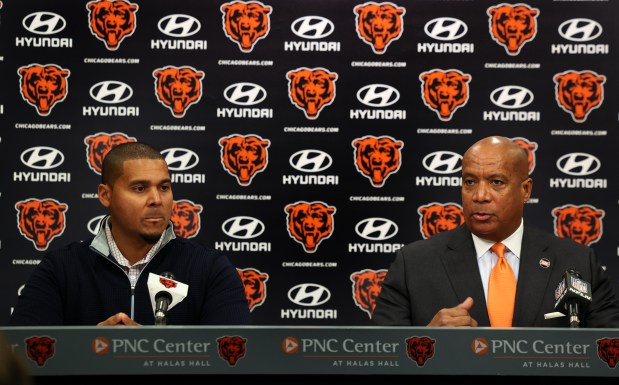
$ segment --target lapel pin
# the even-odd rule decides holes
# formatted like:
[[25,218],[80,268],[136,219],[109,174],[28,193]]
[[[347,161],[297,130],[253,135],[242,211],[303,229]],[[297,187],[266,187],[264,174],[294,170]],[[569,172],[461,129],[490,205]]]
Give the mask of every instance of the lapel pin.
[[541,258],[539,262],[540,266],[543,268],[549,268],[551,263],[550,264],[550,260],[546,258]]

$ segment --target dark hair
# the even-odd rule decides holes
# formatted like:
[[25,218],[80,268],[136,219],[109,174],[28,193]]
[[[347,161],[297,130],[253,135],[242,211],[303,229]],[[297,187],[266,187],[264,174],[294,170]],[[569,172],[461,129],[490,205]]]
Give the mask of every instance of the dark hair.
[[161,153],[149,145],[137,142],[128,142],[117,145],[108,152],[103,161],[101,175],[102,183],[113,187],[114,182],[122,175],[124,161],[128,160],[145,159],[157,159],[165,161],[165,160]]

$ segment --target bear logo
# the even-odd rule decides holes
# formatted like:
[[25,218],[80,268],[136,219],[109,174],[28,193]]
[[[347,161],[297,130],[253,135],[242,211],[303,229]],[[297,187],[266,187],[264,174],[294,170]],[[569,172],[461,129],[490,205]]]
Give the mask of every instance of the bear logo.
[[256,174],[265,170],[268,163],[268,152],[267,150],[271,143],[268,139],[264,139],[257,135],[250,134],[245,136],[238,134],[234,134],[229,136],[220,138],[219,143],[221,147],[221,161],[224,168],[228,173],[236,178],[240,186],[248,186]]
[[163,105],[171,110],[173,116],[177,118],[182,118],[185,114],[190,106],[200,101],[202,94],[202,79],[205,73],[188,66],[178,67],[172,66],[168,66],[152,71],[155,78],[155,90],[158,101]]
[[578,123],[584,122],[592,110],[600,107],[604,98],[603,92],[604,90],[603,85],[607,78],[592,71],[567,71],[555,75],[554,79],[556,86],[556,99],[559,106],[565,111],[571,114],[573,120]]
[[168,289],[172,288],[176,288],[178,284],[174,281],[170,279],[164,277],[160,277],[159,282],[161,284]]
[[289,97],[293,105],[305,113],[306,118],[311,119],[316,119],[324,107],[332,104],[335,98],[336,93],[335,88],[335,82],[339,76],[335,73],[323,68],[299,68],[287,72],[287,76],[289,88]]
[[450,121],[456,109],[465,106],[469,98],[468,84],[472,79],[471,75],[467,74],[455,69],[445,70],[434,69],[420,74],[422,98],[425,105],[436,112],[439,118],[443,121]]
[[29,104],[35,107],[40,116],[48,116],[55,105],[60,102],[64,101],[68,93],[68,83],[67,79],[70,75],[70,71],[53,64],[44,65],[34,64],[21,67],[17,70],[20,77],[20,92],[23,99]]
[[265,302],[267,294],[266,282],[269,278],[269,275],[253,268],[240,269],[236,268],[239,275],[244,286],[246,297],[250,311],[253,311],[255,307],[261,306]]
[[218,352],[220,357],[227,362],[228,362],[229,366],[235,366],[241,358],[245,357],[246,349],[246,345],[247,339],[239,336],[224,336],[217,339],[218,345]]
[[524,44],[534,39],[537,32],[537,24],[536,20],[540,10],[521,3],[512,5],[503,3],[496,6],[488,8],[487,13],[490,16],[489,21],[490,34],[493,40],[504,47],[507,53],[512,56],[518,55]]
[[43,367],[48,359],[52,358],[55,353],[55,344],[56,340],[50,337],[46,336],[40,337],[32,337],[25,339],[26,346],[26,350],[28,358],[34,361],[39,367]]
[[614,369],[619,361],[619,338],[605,338],[597,340],[598,350],[598,356],[601,360],[607,364],[609,368]]
[[365,269],[352,273],[350,277],[352,284],[353,300],[358,307],[367,313],[370,319],[376,306],[376,300],[381,290],[383,281],[388,273],[386,269],[377,270]]
[[203,206],[195,203],[189,200],[179,200],[173,202],[171,218],[173,224],[174,232],[177,237],[188,238],[192,238],[197,235],[201,227],[200,214],[203,210]]
[[375,54],[381,54],[385,53],[387,48],[392,42],[397,40],[402,36],[403,30],[403,16],[406,11],[405,9],[389,2],[380,3],[368,2],[353,8],[356,15],[357,35],[363,42],[371,46]]
[[428,337],[410,337],[405,340],[407,344],[407,354],[410,359],[416,363],[418,367],[424,366],[426,362],[434,356],[434,348],[435,340]]
[[321,242],[331,236],[334,230],[334,216],[336,208],[319,201],[311,202],[300,201],[285,206],[285,211],[287,215],[287,229],[290,237],[302,245],[306,253],[314,253]]
[[270,22],[269,15],[272,11],[272,8],[256,1],[235,1],[221,5],[221,10],[223,14],[223,28],[226,35],[231,41],[237,43],[242,52],[247,53],[252,51],[257,41],[266,37],[270,30]]
[[98,39],[104,42],[107,49],[113,51],[118,49],[122,41],[127,37],[132,35],[136,28],[136,13],[139,7],[135,4],[122,0],[109,1],[107,0],[100,0],[87,3],[86,6],[89,12],[89,27],[92,34]]
[[530,176],[535,168],[536,162],[535,152],[538,148],[538,144],[527,139],[522,137],[515,137],[510,140],[519,146],[520,146],[525,153],[527,157],[528,165],[528,173]]
[[402,162],[401,158],[401,149],[404,145],[404,143],[389,136],[383,136],[377,137],[368,135],[364,137],[353,140],[352,143],[354,149],[354,160],[357,171],[370,180],[372,186],[378,188],[383,186],[389,176],[399,171]]
[[116,132],[111,134],[99,133],[85,137],[84,142],[86,145],[86,150],[87,162],[91,170],[100,175],[102,170],[102,164],[105,157],[112,148],[120,144],[128,142],[137,142],[136,138],[127,136],[125,133]]
[[554,218],[555,235],[565,238],[570,238],[578,243],[585,245],[589,245],[600,240],[602,235],[602,219],[605,215],[605,212],[589,205],[583,205],[579,206],[573,205],[566,205],[552,209],[552,214]]
[[41,200],[34,198],[17,202],[15,206],[17,212],[18,229],[23,236],[33,242],[36,249],[40,251],[46,250],[53,239],[63,234],[66,226],[65,219],[65,213],[68,209],[68,205],[51,198]]
[[421,233],[424,239],[427,239],[438,233],[454,229],[464,223],[464,219],[462,207],[459,204],[451,202],[443,204],[434,202],[418,208],[418,212],[420,216],[420,227]]

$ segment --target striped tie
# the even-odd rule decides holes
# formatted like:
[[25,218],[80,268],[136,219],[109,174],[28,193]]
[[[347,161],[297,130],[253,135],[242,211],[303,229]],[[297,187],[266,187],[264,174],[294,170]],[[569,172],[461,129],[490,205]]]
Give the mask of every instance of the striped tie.
[[496,243],[490,248],[499,258],[498,262],[492,270],[490,276],[488,288],[488,301],[487,306],[491,327],[511,327],[512,323],[516,290],[516,283],[515,276],[505,257],[504,253],[506,246],[501,243]]

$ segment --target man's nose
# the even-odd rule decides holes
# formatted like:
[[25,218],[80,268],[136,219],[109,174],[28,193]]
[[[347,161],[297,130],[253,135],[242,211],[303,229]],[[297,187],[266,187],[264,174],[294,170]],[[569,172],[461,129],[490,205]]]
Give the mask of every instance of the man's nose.
[[490,188],[487,183],[481,183],[478,184],[473,194],[473,200],[477,202],[485,202],[490,200]]
[[151,205],[160,205],[162,202],[161,192],[156,188],[152,188],[150,192],[149,193],[149,197],[148,204]]

